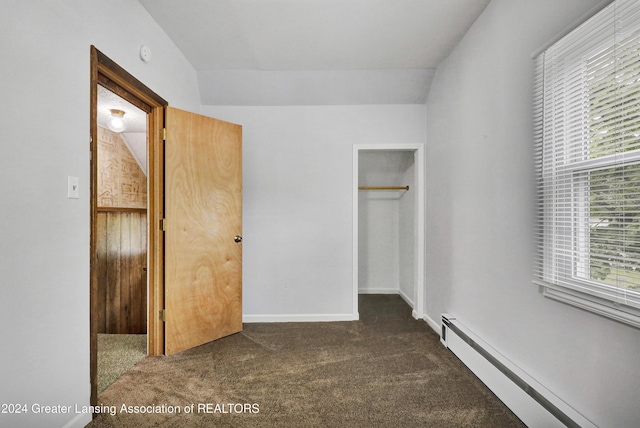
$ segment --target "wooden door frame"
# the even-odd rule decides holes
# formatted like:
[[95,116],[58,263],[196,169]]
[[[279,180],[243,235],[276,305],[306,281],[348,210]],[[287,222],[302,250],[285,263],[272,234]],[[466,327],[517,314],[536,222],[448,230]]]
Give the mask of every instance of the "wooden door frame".
[[163,140],[164,112],[167,102],[93,46],[90,47],[90,148],[91,154],[90,169],[90,357],[91,405],[97,405],[97,334],[98,288],[96,239],[97,211],[97,179],[98,175],[97,158],[97,119],[98,85],[103,86],[147,113],[147,219],[148,225],[147,250],[147,355],[164,355],[164,326],[159,316],[160,309],[164,308],[164,237],[160,226],[161,220],[164,216],[164,144]]
[[415,233],[416,239],[414,255],[414,307],[411,315],[416,319],[423,319],[433,326],[425,312],[425,272],[426,256],[425,215],[426,208],[425,203],[425,157],[423,144],[354,144],[353,149],[353,175],[352,179],[353,211],[353,264],[352,268],[353,284],[353,319],[359,319],[358,304],[359,252],[359,155],[361,151],[377,151],[382,152],[405,151],[414,152],[415,171],[414,175],[415,201]]

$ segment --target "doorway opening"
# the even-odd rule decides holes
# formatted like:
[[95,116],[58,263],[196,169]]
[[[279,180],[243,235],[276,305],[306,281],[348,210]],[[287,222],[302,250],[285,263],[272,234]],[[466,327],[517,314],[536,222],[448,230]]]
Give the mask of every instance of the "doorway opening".
[[422,145],[354,145],[353,154],[353,300],[354,319],[358,318],[358,295],[363,294],[398,294],[412,307],[412,316],[417,319],[424,318],[424,282],[425,248],[424,223],[425,213],[424,200],[424,150]]
[[242,126],[170,107],[165,101],[92,46],[91,51],[91,161],[90,314],[91,334],[90,338],[91,404],[97,403],[97,342],[100,299],[99,287],[98,238],[99,201],[98,180],[98,94],[100,85],[145,112],[147,125],[147,217],[146,221],[147,241],[147,351],[149,355],[169,355],[242,331],[242,173]]
[[[157,308],[164,308],[163,272],[162,265],[164,246],[163,236],[159,227],[151,227],[159,224],[164,215],[163,196],[164,180],[163,169],[164,151],[161,133],[164,126],[164,108],[168,103],[91,45],[90,52],[90,95],[91,173],[90,178],[91,230],[90,243],[90,373],[91,387],[90,404],[96,406],[98,394],[98,334],[100,330],[111,329],[126,331],[130,329],[144,329],[147,335],[146,347],[148,355],[158,355],[164,352],[164,330]],[[99,128],[99,102],[113,96],[112,101],[131,113],[129,120],[137,113],[145,127],[144,135],[130,138],[143,138],[142,150],[133,161],[146,167],[146,177],[128,174],[125,198],[131,207],[122,207],[121,196],[108,192],[98,186],[101,177],[98,162],[100,156],[99,139],[110,139],[115,153],[126,151],[116,147],[120,137]],[[122,287],[105,288],[103,275],[109,267],[104,255],[109,249],[98,246],[106,244],[108,238],[115,238],[116,234],[105,234],[100,240],[100,231],[109,228],[108,223],[122,231],[123,227],[138,238],[137,250],[115,251],[116,243],[112,244],[113,254],[120,254],[112,260],[115,272],[126,266],[129,276],[138,278],[135,290],[126,291],[129,298],[125,305],[135,301],[142,312],[126,311],[121,313]],[[136,187],[146,187],[146,198],[143,203],[139,189],[132,191]],[[109,290],[113,291],[110,309],[105,305]],[[124,161],[134,170],[131,157]],[[116,273],[114,279],[119,280],[123,279]],[[146,255],[139,254],[144,248]],[[125,213],[114,216],[114,212]]]
[[95,154],[97,169],[96,259],[98,274],[98,310],[96,315],[98,327],[98,394],[147,355],[147,191],[147,118],[145,112],[102,86],[98,84],[97,129],[97,150]]

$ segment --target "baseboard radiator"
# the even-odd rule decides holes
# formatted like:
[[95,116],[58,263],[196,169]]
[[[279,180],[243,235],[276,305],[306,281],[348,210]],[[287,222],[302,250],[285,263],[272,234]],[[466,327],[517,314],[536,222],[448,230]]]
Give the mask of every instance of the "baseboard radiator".
[[477,336],[452,315],[442,314],[442,323],[441,342],[459,358],[475,375],[530,428],[545,427],[596,428],[596,426],[542,385],[508,360],[493,348]]

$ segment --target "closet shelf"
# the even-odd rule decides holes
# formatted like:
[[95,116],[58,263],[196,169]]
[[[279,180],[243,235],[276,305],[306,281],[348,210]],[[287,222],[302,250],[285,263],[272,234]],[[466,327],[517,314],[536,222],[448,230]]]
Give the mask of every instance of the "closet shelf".
[[406,186],[359,186],[358,189],[361,190],[404,190],[408,191],[410,187],[408,185]]

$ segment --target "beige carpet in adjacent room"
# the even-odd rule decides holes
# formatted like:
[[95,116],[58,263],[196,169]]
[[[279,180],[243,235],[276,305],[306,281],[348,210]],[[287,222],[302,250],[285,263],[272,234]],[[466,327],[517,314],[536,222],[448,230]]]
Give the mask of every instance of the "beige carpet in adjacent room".
[[147,339],[145,334],[98,334],[98,393],[101,393],[117,379],[146,356]]

